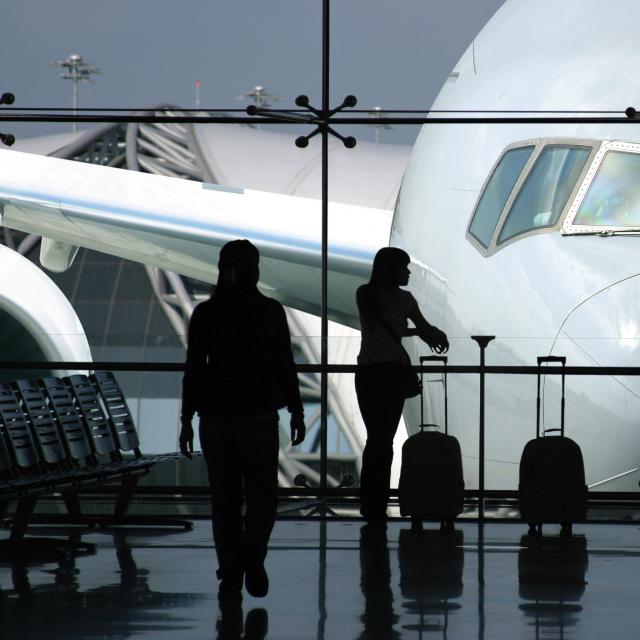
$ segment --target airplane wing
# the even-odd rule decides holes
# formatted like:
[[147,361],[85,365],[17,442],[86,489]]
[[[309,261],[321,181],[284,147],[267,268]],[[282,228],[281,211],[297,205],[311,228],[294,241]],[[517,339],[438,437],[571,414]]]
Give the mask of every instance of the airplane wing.
[[[197,182],[0,149],[0,206],[3,225],[20,231],[43,235],[41,262],[53,270],[64,270],[73,258],[77,245],[170,270],[211,283],[217,280],[218,249],[228,240],[245,237],[257,246],[261,254],[261,290],[288,306],[319,315],[321,300],[321,202],[316,199]],[[354,289],[368,278],[373,257],[377,249],[388,244],[392,211],[333,202],[329,205],[329,289],[328,314],[330,319],[358,328]]]

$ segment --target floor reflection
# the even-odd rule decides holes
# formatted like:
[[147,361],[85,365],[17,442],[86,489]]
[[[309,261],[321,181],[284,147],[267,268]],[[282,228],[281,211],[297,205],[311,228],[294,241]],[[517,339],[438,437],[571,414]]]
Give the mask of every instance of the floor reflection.
[[419,530],[404,529],[399,532],[399,545],[398,552],[400,572],[400,590],[403,600],[403,610],[416,616],[417,620],[407,625],[403,625],[401,629],[423,632],[441,632],[443,638],[447,638],[449,616],[461,608],[460,604],[451,600],[461,598],[463,591],[464,548],[464,535],[462,531],[443,532],[438,530]]
[[[22,638],[57,638],[90,640],[96,638],[127,638],[136,633],[172,629],[190,629],[189,618],[176,615],[176,610],[194,605],[203,595],[197,594],[155,591],[149,587],[149,570],[138,567],[124,533],[115,531],[113,535],[117,561],[112,572],[118,576],[116,583],[84,589],[77,556],[70,554],[56,562],[54,568],[45,568],[26,561],[11,562],[12,588],[0,592],[0,638],[11,638],[18,628]],[[31,573],[38,574],[37,584],[32,584]],[[42,575],[51,575],[51,581],[42,581]]]
[[[501,640],[635,638],[638,634],[638,600],[640,596],[640,525],[580,525],[585,536],[528,538],[521,523],[456,523],[459,531],[450,535],[434,530],[412,532],[407,521],[391,521],[386,528],[363,527],[361,522],[277,521],[268,557],[271,588],[266,598],[257,600],[245,593],[241,606],[219,610],[210,522],[203,519],[188,533],[129,530],[115,536],[108,530],[82,531],[82,537],[96,545],[93,555],[69,555],[58,561],[0,563],[0,640],[140,640],[147,637],[156,640],[385,640],[454,639]],[[37,528],[35,535],[50,535],[54,532]]]
[[393,628],[400,618],[394,612],[389,553],[386,527],[375,525],[363,525],[360,530],[360,545],[359,552],[361,579],[360,584],[365,603],[364,613],[361,618],[363,625],[362,633],[358,636],[360,640],[393,640],[402,636]]
[[525,536],[521,538],[518,562],[519,597],[527,602],[519,604],[519,608],[524,614],[529,626],[535,627],[535,638],[550,637],[563,638],[565,630],[574,626],[579,622],[582,607],[579,603],[584,594],[587,583],[585,579],[588,567],[587,539],[583,536],[563,537],[541,536]]
[[263,640],[267,637],[268,629],[268,613],[266,609],[262,608],[254,608],[249,611],[243,624],[243,612],[241,603],[220,604],[220,616],[216,625],[217,631],[217,640]]

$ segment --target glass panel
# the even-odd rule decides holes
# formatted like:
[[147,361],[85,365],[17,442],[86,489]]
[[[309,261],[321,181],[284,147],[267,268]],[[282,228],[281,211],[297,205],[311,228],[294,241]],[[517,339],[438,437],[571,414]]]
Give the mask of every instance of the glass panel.
[[494,171],[479,200],[469,231],[484,247],[488,247],[492,236],[503,209],[523,168],[535,147],[529,146],[510,150],[505,153]]
[[573,222],[574,225],[625,227],[640,227],[640,155],[626,152],[611,151],[606,154]]
[[543,150],[516,199],[500,235],[499,242],[503,242],[517,235],[536,228],[549,227],[555,225],[590,153],[591,148],[577,147],[548,146]]
[[87,250],[81,250],[68,272],[75,274],[75,278],[66,280],[62,277],[57,276],[58,285],[74,304],[79,303],[93,301],[107,302],[112,300],[119,270],[121,259],[105,254]]
[[[17,319],[5,311],[0,309],[0,351],[2,361],[35,361],[48,359],[30,330]],[[47,371],[21,370],[11,369],[0,370],[0,381],[9,381],[21,377],[34,377],[51,374]]]

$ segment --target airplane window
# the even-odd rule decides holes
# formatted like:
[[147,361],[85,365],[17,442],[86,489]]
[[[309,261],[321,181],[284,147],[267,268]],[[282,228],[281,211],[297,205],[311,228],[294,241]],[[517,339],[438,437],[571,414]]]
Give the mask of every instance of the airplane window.
[[608,151],[605,156],[573,221],[572,225],[604,226],[619,227],[629,226],[640,227],[640,154],[617,151]]
[[499,218],[517,180],[523,168],[535,147],[527,146],[512,149],[506,152],[501,158],[484,190],[476,208],[469,230],[470,234],[486,248],[489,244]]
[[537,228],[548,227],[555,225],[581,172],[590,153],[591,148],[549,145],[542,151],[518,195],[499,237],[499,244],[517,235]]

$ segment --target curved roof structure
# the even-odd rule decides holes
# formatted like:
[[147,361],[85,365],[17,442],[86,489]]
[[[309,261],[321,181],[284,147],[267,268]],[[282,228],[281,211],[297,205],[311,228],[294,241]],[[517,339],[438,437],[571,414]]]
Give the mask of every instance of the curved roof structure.
[[[295,135],[277,131],[268,131],[242,125],[195,125],[194,129],[195,139],[210,180],[218,184],[313,198],[320,198],[321,172],[321,157],[319,141],[312,141],[307,149],[299,149],[294,145]],[[359,141],[355,149],[346,149],[339,140],[329,139],[329,198],[333,201],[383,209],[393,209],[405,166],[409,157],[410,147],[401,145],[377,144]]]
[[[67,132],[29,138],[17,139],[12,148],[13,150],[28,153],[32,153],[40,155],[57,156],[61,150],[67,150],[72,146],[85,144],[96,137],[96,128],[90,130],[77,132]],[[101,130],[111,127],[108,125],[98,128]]]

